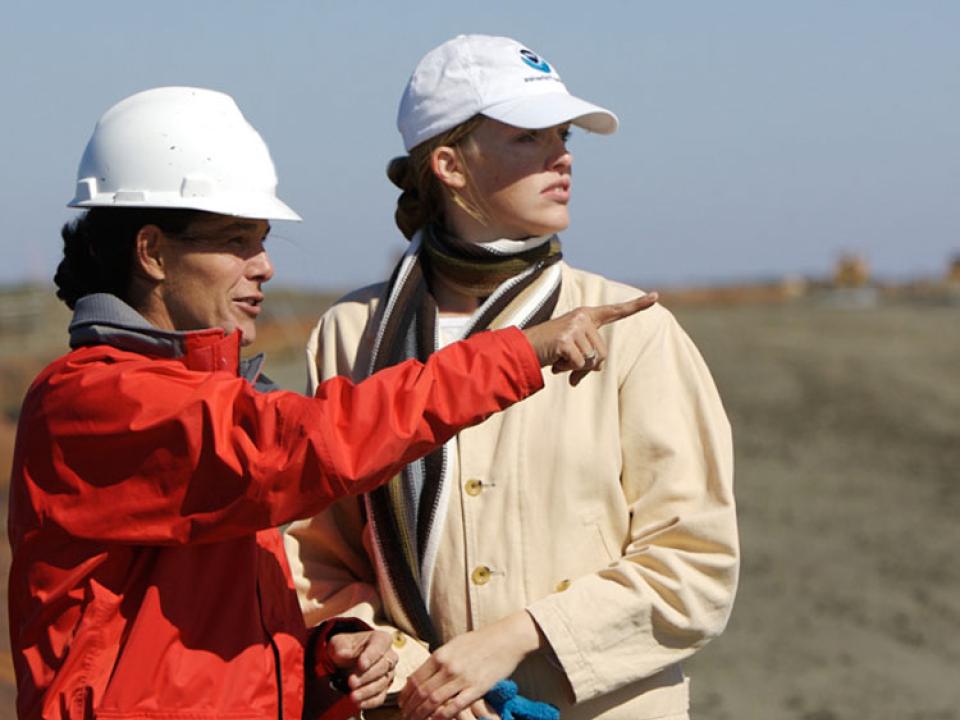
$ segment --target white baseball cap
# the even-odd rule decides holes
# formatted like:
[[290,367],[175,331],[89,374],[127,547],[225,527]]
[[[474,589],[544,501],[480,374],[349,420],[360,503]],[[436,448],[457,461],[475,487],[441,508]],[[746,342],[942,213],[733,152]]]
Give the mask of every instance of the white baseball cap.
[[425,54],[415,69],[401,99],[397,123],[407,151],[479,114],[516,127],[531,129],[545,128],[568,122],[593,132],[611,134],[618,128],[618,119],[612,112],[571,95],[553,66],[520,43],[510,38],[481,35],[459,35]]

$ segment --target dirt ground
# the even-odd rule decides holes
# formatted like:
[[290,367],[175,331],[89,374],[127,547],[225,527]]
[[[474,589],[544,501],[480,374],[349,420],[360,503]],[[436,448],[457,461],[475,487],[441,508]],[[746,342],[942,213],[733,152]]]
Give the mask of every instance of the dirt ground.
[[[738,601],[728,631],[688,663],[693,692],[692,717],[701,720],[948,720],[960,717],[960,425],[960,305],[900,304],[855,309],[810,299],[792,304],[677,308],[676,314],[700,347],[716,377],[735,431],[738,494],[744,559]],[[3,627],[0,647],[0,718],[13,717],[7,633]],[[269,366],[281,385],[301,390],[304,372],[298,351]],[[9,428],[0,434],[3,480],[8,472]],[[0,572],[5,581],[10,551],[0,543]]]
[[693,717],[702,719],[891,720],[946,720],[960,717],[960,516],[960,307],[912,306],[847,309],[818,303],[789,306],[685,310],[677,314],[707,356],[734,426],[743,557],[740,593],[727,633],[687,664],[693,680]]

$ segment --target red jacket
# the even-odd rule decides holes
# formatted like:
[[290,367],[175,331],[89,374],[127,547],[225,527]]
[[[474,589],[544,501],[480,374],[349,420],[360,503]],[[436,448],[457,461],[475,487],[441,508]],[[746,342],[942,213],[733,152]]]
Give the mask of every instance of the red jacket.
[[210,330],[178,335],[182,357],[158,357],[105,344],[82,346],[47,366],[30,388],[22,408],[13,467],[8,531],[13,551],[9,588],[10,631],[18,684],[18,715],[23,718],[300,718],[303,705],[305,629],[276,526],[315,514],[338,496],[366,492],[464,427],[532,393],[543,385],[539,365],[528,343],[516,329],[483,334],[435,354],[426,365],[411,361],[382,372],[356,386],[340,377],[321,386],[315,399],[286,392],[261,393],[237,374],[240,337]]

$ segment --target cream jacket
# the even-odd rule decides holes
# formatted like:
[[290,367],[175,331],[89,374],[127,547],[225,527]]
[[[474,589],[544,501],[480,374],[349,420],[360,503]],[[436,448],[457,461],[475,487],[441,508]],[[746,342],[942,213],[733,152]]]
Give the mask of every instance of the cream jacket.
[[[565,377],[546,372],[545,390],[457,436],[455,478],[428,602],[435,623],[444,640],[524,608],[532,614],[553,650],[526,659],[513,675],[523,695],[558,705],[563,720],[687,718],[688,689],[679,663],[722,631],[730,613],[738,575],[738,541],[732,482],[731,431],[711,376],[695,346],[666,309],[657,306],[601,330],[610,353],[604,368],[571,389]],[[287,550],[308,625],[337,614],[352,614],[395,634],[399,683],[428,657],[428,651],[409,633],[388,594],[377,591],[385,576],[374,567],[370,535],[357,498],[346,498],[313,520],[297,522],[287,530]],[[308,344],[311,391],[322,379],[367,367],[380,285],[348,295],[323,316]],[[562,265],[562,291],[554,316],[580,306],[617,302],[637,296],[638,290]]]

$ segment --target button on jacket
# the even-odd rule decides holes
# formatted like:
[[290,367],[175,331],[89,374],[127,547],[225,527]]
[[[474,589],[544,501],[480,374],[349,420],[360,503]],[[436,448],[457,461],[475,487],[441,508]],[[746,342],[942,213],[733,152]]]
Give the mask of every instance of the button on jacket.
[[[686,718],[688,703],[687,685],[679,663],[724,629],[736,589],[739,551],[732,483],[731,431],[712,379],[697,349],[666,309],[655,307],[600,329],[610,353],[602,368],[571,389],[565,377],[545,373],[546,389],[535,397],[457,435],[451,491],[428,600],[432,620],[444,641],[524,608],[530,612],[552,648],[527,658],[513,675],[523,695],[557,705],[564,720]],[[352,614],[409,639],[412,631],[373,558],[372,539],[357,500],[348,498],[287,530],[288,551],[308,625],[335,614]],[[307,350],[316,381],[367,367],[379,286],[350,295],[324,315]],[[554,317],[579,306],[619,302],[635,297],[638,290],[562,265],[562,287]],[[422,644],[412,640],[394,644],[400,656],[398,685],[429,656]]]
[[261,393],[239,374],[239,335],[212,330],[176,334],[158,330],[113,296],[93,295],[79,300],[71,331],[73,351],[50,364],[32,384],[22,407],[13,468],[8,529],[13,555],[9,587],[10,632],[18,686],[18,715],[23,718],[300,718],[303,705],[305,631],[277,526],[319,511],[336,497],[368,490],[391,476],[402,464],[442,443],[456,428],[480,420],[542,386],[536,354],[519,332],[488,333],[424,364],[407,362],[358,385],[342,380],[322,385],[313,399],[286,392]]

